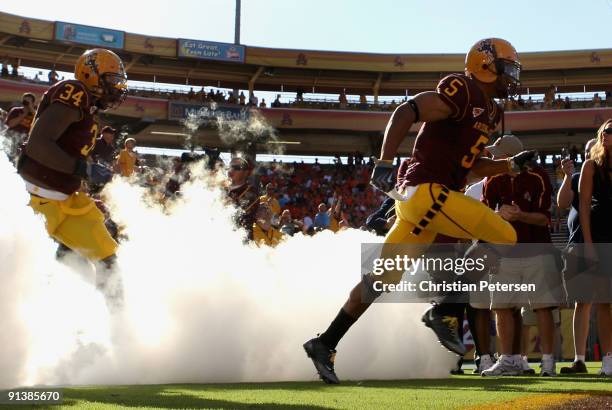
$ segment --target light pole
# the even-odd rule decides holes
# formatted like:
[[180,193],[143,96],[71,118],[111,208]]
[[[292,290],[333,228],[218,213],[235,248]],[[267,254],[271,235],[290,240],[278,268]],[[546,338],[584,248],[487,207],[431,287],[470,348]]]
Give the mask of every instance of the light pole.
[[240,33],[241,11],[241,0],[236,0],[235,17],[235,35],[234,44],[238,45],[239,43],[240,45]]

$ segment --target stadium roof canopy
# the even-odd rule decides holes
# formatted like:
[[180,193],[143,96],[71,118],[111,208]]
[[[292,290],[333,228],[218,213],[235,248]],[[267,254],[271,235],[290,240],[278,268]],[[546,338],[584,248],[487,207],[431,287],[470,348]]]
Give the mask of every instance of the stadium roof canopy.
[[[338,93],[343,90],[350,94],[385,95],[412,95],[421,91],[433,89],[440,78],[449,73],[463,71],[464,54],[376,54],[263,48],[193,40],[163,38],[68,23],[47,21],[0,13],[0,58],[20,59],[20,65],[68,71],[72,71],[77,57],[86,49],[96,44],[114,49],[124,59],[130,80],[269,91],[297,91],[323,93]],[[523,68],[521,93],[541,93],[554,84],[559,92],[601,91],[609,89],[612,82],[612,49],[520,53]]]

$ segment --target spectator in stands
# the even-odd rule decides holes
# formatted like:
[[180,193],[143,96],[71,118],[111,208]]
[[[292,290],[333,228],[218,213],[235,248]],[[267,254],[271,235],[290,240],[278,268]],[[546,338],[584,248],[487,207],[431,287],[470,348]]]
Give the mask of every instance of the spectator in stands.
[[266,108],[267,106],[266,102],[264,98],[263,97],[259,105],[259,108]]
[[552,108],[554,100],[554,96],[556,91],[556,87],[554,85],[550,85],[548,89],[546,90],[544,98],[544,108],[547,109]]
[[330,214],[327,209],[326,205],[324,203],[320,203],[318,207],[318,212],[315,216],[314,223],[314,229],[321,230],[328,229],[330,225]]
[[284,234],[292,237],[295,233],[299,232],[303,229],[304,225],[301,221],[292,218],[291,213],[289,209],[285,209],[281,215],[279,226],[280,224],[280,231]]
[[259,201],[260,201],[260,205],[268,207],[272,213],[273,217],[277,218],[280,214],[281,209],[275,193],[275,188],[272,183],[268,183],[265,187],[265,195],[260,196]]
[[592,100],[593,107],[600,107],[601,105],[601,98],[600,98],[598,93],[595,93]]
[[575,146],[577,145],[572,145],[572,146],[569,151],[569,159],[575,162],[577,161],[579,152],[577,147]]
[[[567,221],[569,236],[566,251],[565,275],[576,273],[584,269],[579,263],[578,256],[582,255],[581,248],[575,245],[583,243],[579,214],[580,201],[579,196],[579,185],[580,173],[575,173],[574,162],[570,159],[562,159],[561,164],[564,174],[564,180],[557,194],[557,200],[559,208],[570,209]],[[561,374],[587,373],[585,362],[587,337],[588,335],[591,304],[577,301],[574,308],[573,323],[573,338],[575,354],[575,359],[571,366],[561,368]],[[584,160],[590,158],[590,150],[597,140],[592,138],[585,146]],[[572,294],[572,289],[567,290]]]
[[368,103],[365,94],[361,94],[360,96],[359,103],[359,109],[364,110],[368,109]]
[[102,129],[91,154],[91,158],[108,166],[111,166],[116,156],[116,151],[115,142],[116,130],[110,126],[104,126]]
[[526,109],[531,110],[534,108],[534,104],[531,96],[529,96],[526,102]]
[[238,101],[235,95],[235,92],[230,91],[229,94],[228,99],[228,103],[231,104],[237,104],[238,102]]
[[3,77],[7,77],[9,76],[8,63],[8,62],[5,58],[2,63],[2,68],[0,72],[0,76]]
[[196,96],[195,92],[193,88],[194,87],[191,87],[188,93],[188,99],[190,100],[194,100]]
[[48,82],[52,85],[58,82],[59,78],[59,76],[55,69],[55,67],[53,67],[53,68],[48,74]]
[[364,158],[362,153],[358,151],[356,151],[355,154],[355,165],[363,165],[364,163]]
[[239,97],[239,104],[241,105],[245,105],[246,103],[246,95],[245,97],[244,92],[241,91]]
[[277,108],[281,107],[281,104],[280,99],[281,95],[279,94],[277,94],[276,98],[271,105],[272,108]]
[[336,196],[335,193],[331,201],[330,206],[328,211],[329,217],[329,224],[328,229],[335,233],[340,229],[339,223],[341,219],[342,200],[342,196]]
[[11,76],[16,77],[20,76],[19,75],[18,71],[20,64],[19,65],[19,60],[15,60],[15,61],[12,65]]
[[[333,160],[334,162],[338,167],[342,165],[342,160],[340,156],[340,154],[335,154],[334,160]],[[349,155],[347,159],[347,164],[349,165],[353,165],[353,159],[352,155]]]
[[313,227],[314,223],[312,219],[309,215],[305,215],[303,219],[303,224],[302,222],[303,227],[303,231],[306,235],[308,232],[308,234],[312,232]]
[[260,205],[257,210],[255,223],[253,225],[253,239],[258,246],[267,245],[265,246],[275,247],[282,239],[282,233],[272,225],[272,213],[269,207]]
[[342,109],[346,109],[348,105],[348,102],[346,94],[343,88],[343,91],[340,93],[338,101],[339,101],[339,108]]
[[258,107],[258,97],[252,92],[250,92],[249,99],[249,105],[253,107]]
[[121,175],[125,177],[131,176],[134,172],[138,163],[138,156],[134,149],[136,145],[136,140],[133,138],[127,138],[124,143],[124,149],[120,151],[120,152],[117,158],[117,166]]
[[296,93],[296,97],[295,102],[303,102],[304,100],[303,96],[304,92],[302,89],[298,89]]
[[37,108],[35,95],[31,93],[24,93],[22,97],[22,105],[20,106],[14,107],[10,110],[6,119],[6,124],[9,130],[22,134],[28,134],[30,130]]
[[339,230],[342,230],[347,229],[351,227],[350,223],[350,219],[348,214],[346,211],[342,211],[340,220],[338,224],[339,226]]
[[[579,207],[580,222],[583,236],[585,257],[589,263],[598,262],[597,271],[602,277],[609,289],[609,276],[612,271],[611,260],[608,249],[605,245],[595,246],[595,244],[612,244],[612,184],[611,180],[612,168],[612,117],[601,125],[597,132],[597,140],[590,152],[590,158],[583,163],[579,185],[580,200]],[[600,374],[607,376],[612,376],[612,312],[610,303],[598,303],[597,308],[597,317],[598,333],[603,360]]]
[[570,100],[568,96],[566,96],[564,100],[564,103],[563,108],[566,109],[571,109],[572,107],[571,101]]

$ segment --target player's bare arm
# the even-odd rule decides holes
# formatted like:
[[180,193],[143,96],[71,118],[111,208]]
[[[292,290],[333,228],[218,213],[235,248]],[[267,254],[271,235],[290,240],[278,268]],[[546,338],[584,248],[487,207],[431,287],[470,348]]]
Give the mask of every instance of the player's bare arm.
[[510,172],[509,163],[507,159],[494,160],[489,158],[481,157],[475,161],[473,166],[471,169],[471,173],[472,173],[479,177],[486,177],[504,173]]
[[[73,174],[76,168],[76,159],[68,154],[57,144],[57,140],[62,136],[71,124],[80,120],[80,111],[60,103],[53,103],[43,112],[33,125],[28,144],[26,145],[25,152],[27,156],[44,165],[52,169],[68,174]],[[24,177],[29,178],[25,174]]]
[[495,160],[480,156],[474,163],[470,171],[474,174],[480,177],[485,177],[505,173],[518,173],[528,167],[537,157],[537,151],[531,150],[524,151],[510,158]]
[[392,161],[396,154],[399,146],[408,133],[412,125],[417,121],[432,122],[443,120],[449,118],[452,113],[448,104],[444,103],[438,94],[433,91],[421,93],[417,95],[410,101],[403,103],[396,108],[387,125],[384,136],[380,158],[381,160]]

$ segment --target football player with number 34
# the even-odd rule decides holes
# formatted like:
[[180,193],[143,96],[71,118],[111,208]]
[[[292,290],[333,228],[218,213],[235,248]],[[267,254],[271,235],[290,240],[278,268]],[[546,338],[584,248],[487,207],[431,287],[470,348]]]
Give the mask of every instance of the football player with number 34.
[[[476,239],[497,244],[515,244],[516,233],[512,226],[484,204],[459,192],[464,186],[469,172],[481,177],[510,172],[518,173],[536,156],[535,151],[524,151],[509,159],[493,160],[479,156],[497,127],[502,114],[493,98],[506,98],[516,92],[521,67],[516,50],[509,42],[494,37],[477,42],[468,52],[465,62],[465,74],[451,74],[441,80],[435,91],[421,93],[399,106],[392,115],[386,128],[380,157],[375,163],[370,184],[396,198],[396,221],[386,236],[381,258],[394,258],[399,254],[412,253],[408,257],[419,257],[435,239],[437,234],[464,239]],[[374,290],[374,280],[386,283],[398,283],[404,271],[387,270],[381,276],[365,275],[353,289],[337,316],[320,336],[305,342],[304,348],[324,382],[333,384],[340,383],[334,368],[335,349],[339,341],[370,305],[381,293]],[[396,186],[393,163],[398,149],[413,123],[424,122],[418,133],[410,162],[402,175],[398,175]],[[440,336],[434,324],[425,322]]]
[[46,91],[38,108],[29,137],[18,161],[18,172],[24,180],[31,197],[29,205],[37,212],[44,216],[48,233],[59,242],[93,261],[101,261],[102,265],[97,270],[96,282],[107,298],[117,296],[116,289],[110,289],[109,281],[117,245],[104,225],[104,216],[87,193],[81,191],[82,180],[88,178],[91,168],[86,159],[94,147],[98,133],[97,112],[117,108],[125,99],[127,92],[127,77],[121,59],[111,51],[103,49],[91,49],[82,54],[77,60],[75,68],[75,80],[65,80],[57,83]]

